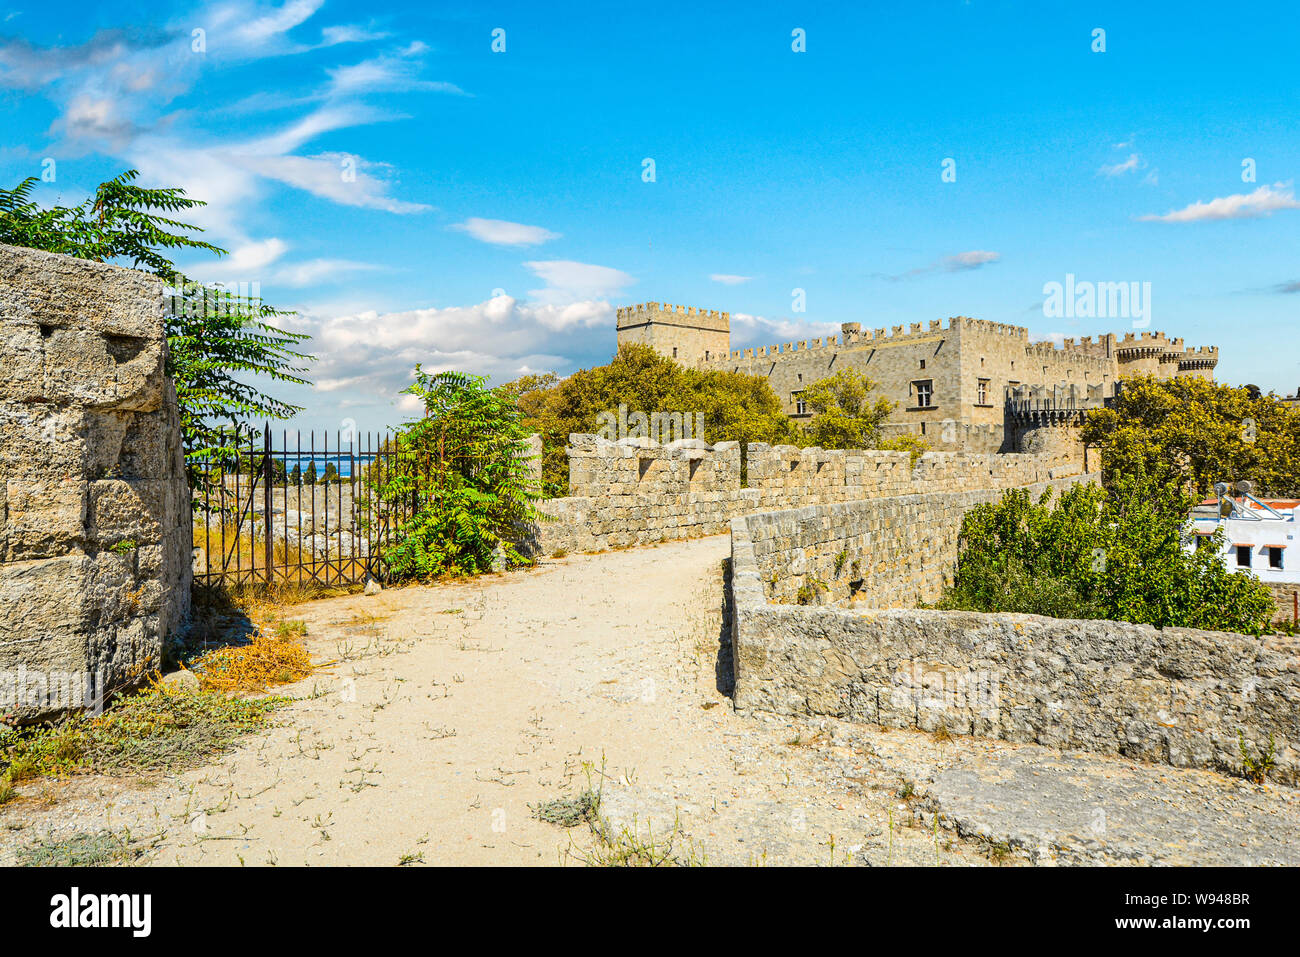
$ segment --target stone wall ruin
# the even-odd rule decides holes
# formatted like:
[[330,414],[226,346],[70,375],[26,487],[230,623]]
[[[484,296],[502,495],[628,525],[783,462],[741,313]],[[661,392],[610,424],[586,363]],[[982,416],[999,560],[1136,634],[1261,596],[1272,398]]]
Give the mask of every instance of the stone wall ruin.
[[187,616],[190,599],[191,514],[174,389],[165,373],[164,284],[138,271],[0,244],[0,717],[12,722],[31,721],[93,703],[118,688],[135,684],[160,665],[164,640]]

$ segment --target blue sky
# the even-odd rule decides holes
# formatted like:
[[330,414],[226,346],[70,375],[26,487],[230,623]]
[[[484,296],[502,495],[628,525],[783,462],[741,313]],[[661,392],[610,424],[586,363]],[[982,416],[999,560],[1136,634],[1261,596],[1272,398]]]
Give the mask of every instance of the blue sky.
[[[1259,5],[1234,15],[1207,4],[936,3],[823,6],[758,2],[714,13],[691,4],[370,4],[336,1],[61,4],[56,18],[41,4],[0,0],[0,177],[7,185],[54,165],[42,201],[78,202],[101,180],[134,166],[148,185],[179,185],[211,205],[195,217],[230,257],[182,261],[196,279],[257,283],[267,301],[301,311],[292,327],[313,334],[315,388],[290,394],[308,408],[295,425],[331,429],[396,424],[414,410],[398,396],[414,364],[483,372],[500,382],[526,371],[568,372],[609,359],[616,306],[650,299],[730,310],[735,348],[825,334],[847,320],[878,327],[963,315],[1028,326],[1035,339],[1133,330],[1129,318],[1046,318],[1043,285],[1066,279],[1151,283],[1151,328],[1222,349],[1218,378],[1293,394],[1300,382],[1296,337],[1300,298],[1299,22],[1292,7]],[[493,52],[493,30],[505,30],[505,52]],[[805,31],[806,51],[793,51],[793,30]],[[944,159],[955,161],[955,181],[942,180]],[[793,290],[804,290],[807,311],[796,311]]]

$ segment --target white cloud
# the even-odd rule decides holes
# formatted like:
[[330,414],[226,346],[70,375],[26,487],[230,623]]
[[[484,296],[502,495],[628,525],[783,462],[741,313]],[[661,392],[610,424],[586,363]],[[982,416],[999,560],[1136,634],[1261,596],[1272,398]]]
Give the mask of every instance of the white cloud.
[[263,240],[248,242],[231,250],[229,254],[213,263],[205,272],[213,275],[215,279],[238,278],[250,281],[264,274],[270,266],[281,258],[289,248],[286,242],[278,238],[271,238]]
[[710,280],[719,283],[726,285],[737,285],[751,281],[753,277],[730,274],[726,274],[714,273],[709,276]]
[[499,383],[534,370],[572,371],[575,355],[591,355],[593,331],[605,330],[611,355],[614,350],[614,308],[606,302],[584,301],[562,305],[540,302],[525,302],[503,295],[474,305],[419,309],[385,313],[367,311],[336,316],[307,314],[295,328],[314,336],[307,349],[319,357],[312,374],[317,388],[324,392],[348,392],[390,399],[409,383],[416,363],[431,371],[453,368],[491,376]]
[[1154,221],[1172,223],[1186,223],[1218,220],[1267,217],[1278,211],[1300,209],[1300,203],[1296,199],[1292,189],[1288,184],[1277,183],[1272,186],[1264,185],[1249,194],[1235,194],[1213,199],[1208,202],[1195,202],[1183,208],[1162,215],[1150,214],[1139,217],[1141,221]]
[[[289,155],[253,156],[240,157],[238,162],[247,169],[269,179],[273,179],[342,205],[379,209],[393,213],[404,214],[429,210],[429,205],[394,199],[386,194],[387,186],[383,181],[365,172],[366,168],[375,168],[377,164],[369,164],[360,158],[339,154],[321,154],[309,157]],[[354,165],[351,178],[346,178],[343,174],[348,161]]]
[[824,337],[838,333],[841,329],[837,323],[800,321],[781,318],[775,319],[744,313],[731,313],[731,349],[740,349],[792,342]]
[[530,291],[529,295],[540,301],[553,304],[564,304],[586,299],[602,299],[620,294],[624,288],[635,283],[635,278],[622,271],[609,267],[564,260],[549,261],[530,261],[523,264],[546,283],[545,289]]
[[1141,165],[1141,156],[1135,152],[1129,155],[1128,159],[1120,163],[1112,165],[1104,165],[1098,170],[1098,174],[1109,178],[1113,178],[1135,170],[1139,169]]
[[210,39],[220,41],[208,45],[216,53],[234,52],[245,53],[299,52],[304,48],[300,45],[287,43],[287,33],[310,19],[322,6],[323,0],[291,0],[279,6],[233,1],[213,4],[191,16],[195,26],[208,32]]
[[374,32],[358,25],[325,26],[321,32],[323,45],[330,46],[345,43],[359,43],[373,41],[387,38],[389,34],[382,32]]
[[236,247],[226,256],[214,261],[208,259],[188,270],[190,279],[205,283],[279,285],[297,288],[324,286],[339,282],[359,272],[373,271],[382,268],[372,264],[343,259],[319,258],[288,262],[280,262],[291,247],[278,237],[264,240],[251,241]]
[[419,63],[402,56],[397,57],[381,56],[350,65],[326,70],[331,79],[329,95],[342,96],[378,92],[411,91],[439,92],[465,95],[463,90],[451,83],[421,79],[417,75],[421,67]]
[[522,224],[508,221],[470,217],[463,223],[453,224],[450,228],[468,233],[474,238],[487,243],[506,246],[523,246],[534,245],[560,238],[561,234],[553,232],[542,227]]
[[343,259],[317,258],[293,263],[287,263],[272,273],[271,280],[278,284],[297,288],[322,285],[339,282],[357,273],[374,271],[384,268],[373,264]]

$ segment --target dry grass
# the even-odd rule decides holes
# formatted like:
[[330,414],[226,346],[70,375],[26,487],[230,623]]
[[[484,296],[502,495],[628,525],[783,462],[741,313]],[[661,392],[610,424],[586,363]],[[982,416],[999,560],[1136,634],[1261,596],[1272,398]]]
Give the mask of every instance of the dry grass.
[[280,621],[270,628],[262,628],[245,644],[218,648],[204,653],[191,663],[191,668],[198,677],[203,690],[238,695],[265,693],[275,686],[296,682],[312,673],[312,664],[303,640],[306,630],[305,623]]
[[104,714],[94,717],[76,714],[57,723],[17,729],[0,725],[0,804],[18,797],[16,785],[42,778],[59,778],[78,773],[97,772],[116,774],[180,770],[197,765],[230,748],[240,736],[264,726],[270,714],[288,699],[269,697],[250,699],[207,690],[191,692],[165,687],[155,682],[141,691],[116,698]]

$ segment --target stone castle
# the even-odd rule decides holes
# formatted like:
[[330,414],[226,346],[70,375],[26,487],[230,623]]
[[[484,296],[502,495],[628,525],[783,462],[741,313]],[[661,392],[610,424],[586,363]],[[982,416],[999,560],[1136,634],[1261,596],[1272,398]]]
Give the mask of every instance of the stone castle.
[[1135,375],[1212,377],[1218,358],[1218,347],[1189,348],[1159,332],[1066,339],[1059,347],[1050,342],[1030,343],[1027,328],[965,317],[864,331],[859,323],[842,323],[840,335],[742,350],[730,349],[729,313],[649,301],[617,310],[617,342],[644,344],[688,367],[733,371],[766,377],[795,420],[812,417],[801,396],[805,387],[844,368],[864,373],[877,383],[877,391],[896,405],[886,431],[921,436],[936,450],[991,453],[1049,451],[1048,444],[1062,442],[1085,409],[1098,407],[1114,394],[1120,377]]

